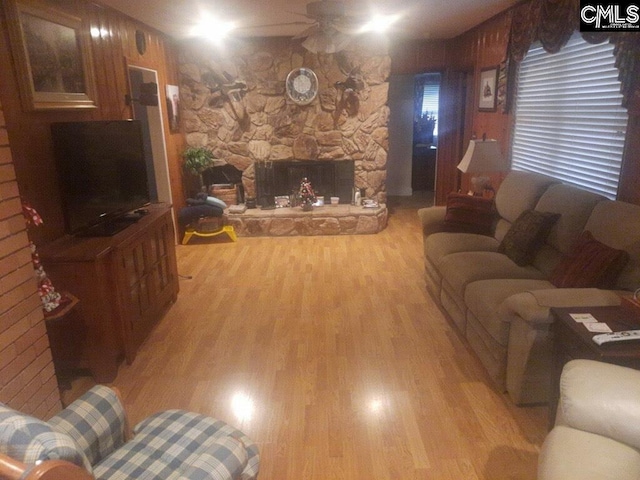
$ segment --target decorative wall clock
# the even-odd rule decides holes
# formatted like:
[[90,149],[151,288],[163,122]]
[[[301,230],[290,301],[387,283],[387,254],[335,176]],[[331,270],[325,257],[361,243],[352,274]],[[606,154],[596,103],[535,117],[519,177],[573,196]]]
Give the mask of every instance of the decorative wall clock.
[[292,101],[299,105],[306,105],[312,102],[318,94],[318,80],[316,74],[309,68],[302,67],[292,70],[288,75],[286,81],[286,90],[287,94]]

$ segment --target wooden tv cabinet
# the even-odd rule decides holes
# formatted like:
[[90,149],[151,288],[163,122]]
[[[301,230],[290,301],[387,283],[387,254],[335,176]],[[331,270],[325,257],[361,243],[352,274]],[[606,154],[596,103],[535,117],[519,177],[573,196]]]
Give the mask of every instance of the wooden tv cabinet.
[[138,349],[168,308],[177,298],[179,288],[176,258],[174,229],[170,206],[162,204],[149,206],[149,213],[130,226],[110,237],[79,237],[67,235],[38,249],[45,270],[58,290],[66,290],[78,297],[80,314],[86,332],[82,363],[91,373],[97,382],[111,382],[116,378],[119,364],[124,356],[128,364],[134,361]]

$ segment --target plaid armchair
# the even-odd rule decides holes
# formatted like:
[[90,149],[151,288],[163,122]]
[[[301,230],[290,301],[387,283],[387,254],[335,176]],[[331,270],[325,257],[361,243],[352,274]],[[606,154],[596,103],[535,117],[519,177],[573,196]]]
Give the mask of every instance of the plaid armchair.
[[127,441],[127,425],[125,412],[115,390],[102,386],[96,386],[47,422],[23,414],[0,404],[0,478],[12,478],[28,480],[40,478],[43,467],[49,464],[59,469],[59,474],[45,478],[84,479],[163,479],[216,480],[231,479],[248,480],[257,478],[259,467],[259,454],[257,446],[240,431],[221,421],[195,413],[179,410],[169,410],[152,415],[134,427],[134,437]]

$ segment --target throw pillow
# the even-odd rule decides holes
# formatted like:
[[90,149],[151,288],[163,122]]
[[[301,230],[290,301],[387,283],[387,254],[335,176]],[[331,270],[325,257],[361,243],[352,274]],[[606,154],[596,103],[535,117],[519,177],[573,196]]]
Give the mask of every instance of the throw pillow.
[[543,244],[551,229],[559,218],[560,214],[530,210],[526,210],[518,217],[506,234],[498,248],[498,251],[506,255],[519,266],[524,266],[531,263],[537,251]]
[[596,240],[589,231],[584,231],[578,238],[573,247],[571,253],[559,262],[552,273],[550,280],[553,285],[559,288],[611,288],[615,286],[616,279],[627,263],[629,256],[626,251],[612,248]]
[[456,232],[475,233],[490,236],[494,219],[493,200],[481,197],[458,193],[450,193],[447,198],[447,202],[444,223],[445,231]]
[[222,200],[216,197],[211,196],[207,196],[205,200],[206,204],[216,206],[225,209],[227,208],[227,204]]

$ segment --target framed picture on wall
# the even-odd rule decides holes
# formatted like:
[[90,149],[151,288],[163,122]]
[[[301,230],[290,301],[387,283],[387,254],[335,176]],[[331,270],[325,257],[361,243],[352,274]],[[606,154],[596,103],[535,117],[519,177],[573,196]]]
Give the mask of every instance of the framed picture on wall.
[[496,111],[497,89],[498,67],[489,67],[481,70],[480,78],[478,107],[479,111],[484,111],[491,112]]
[[9,0],[7,13],[11,47],[20,81],[19,88],[25,110],[41,110],[91,108],[96,108],[96,98],[88,30],[83,32],[81,19],[62,11],[33,2],[27,2],[20,0]]

